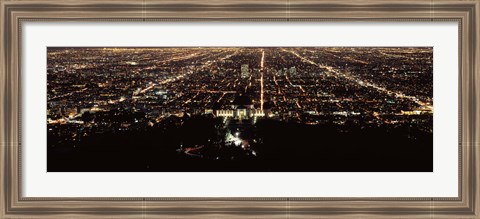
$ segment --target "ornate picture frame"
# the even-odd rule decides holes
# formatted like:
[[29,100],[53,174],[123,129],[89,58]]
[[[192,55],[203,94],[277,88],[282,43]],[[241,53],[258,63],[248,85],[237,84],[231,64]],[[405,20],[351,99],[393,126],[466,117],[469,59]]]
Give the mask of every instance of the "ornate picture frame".
[[[120,0],[82,0],[74,1],[34,0],[0,0],[0,170],[0,217],[5,218],[63,218],[67,217],[82,218],[168,218],[172,217],[199,218],[225,217],[238,218],[314,218],[318,217],[349,218],[365,217],[370,218],[476,218],[480,217],[479,168],[479,153],[480,97],[480,45],[480,0],[452,0],[386,1],[370,0],[324,1],[320,0],[288,1],[263,0],[259,1],[215,0],[196,1],[188,0],[177,1],[147,0],[140,1]],[[459,196],[454,198],[423,197],[407,198],[390,197],[338,198],[312,197],[200,198],[149,198],[145,197],[127,198],[51,198],[22,197],[22,179],[21,100],[22,44],[21,40],[22,24],[27,21],[50,21],[123,22],[134,21],[138,22],[215,21],[246,22],[267,21],[290,22],[351,22],[362,21],[385,22],[428,22],[453,21],[459,24],[459,77],[460,85],[459,98],[460,102],[459,125]]]

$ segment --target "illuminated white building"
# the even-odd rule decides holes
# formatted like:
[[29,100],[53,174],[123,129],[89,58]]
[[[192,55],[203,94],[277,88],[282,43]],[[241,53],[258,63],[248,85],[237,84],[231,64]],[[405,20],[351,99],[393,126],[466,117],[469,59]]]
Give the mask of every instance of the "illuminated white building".
[[241,94],[236,97],[231,106],[231,109],[206,110],[204,111],[213,113],[216,117],[222,117],[235,119],[240,120],[248,119],[256,117],[264,117],[265,115],[264,111],[261,109],[254,108],[254,106],[251,100],[248,96]]
[[240,120],[247,119],[255,117],[264,117],[265,113],[261,109],[249,108],[243,108],[239,108],[230,110],[221,110],[223,109],[218,110],[214,110],[213,114],[217,117],[223,117],[236,119]]

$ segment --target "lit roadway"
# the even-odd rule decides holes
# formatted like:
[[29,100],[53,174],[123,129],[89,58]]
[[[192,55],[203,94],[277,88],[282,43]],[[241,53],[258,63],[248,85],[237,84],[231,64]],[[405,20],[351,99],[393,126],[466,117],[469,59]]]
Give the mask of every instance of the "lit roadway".
[[400,92],[392,91],[367,81],[364,81],[355,77],[348,72],[341,72],[337,69],[330,66],[319,64],[307,58],[302,56],[296,52],[290,50],[282,49],[283,51],[288,52],[294,55],[299,58],[303,61],[319,67],[322,69],[326,70],[326,75],[331,76],[336,78],[341,77],[354,82],[362,86],[375,89],[380,92],[387,94],[396,98],[407,99],[421,106],[425,109],[433,110],[433,107],[429,104],[424,102],[413,96],[409,96],[404,94]]
[[264,100],[264,83],[263,79],[264,65],[265,55],[265,51],[262,50],[261,65],[261,71],[260,69],[261,74],[260,81],[260,88],[261,86],[260,96],[261,110],[263,110]]
[[74,94],[83,92],[87,90],[87,88],[84,88],[79,90],[73,91],[62,95],[51,97],[53,98],[48,99],[48,101],[50,101],[60,98],[62,98],[70,96]]

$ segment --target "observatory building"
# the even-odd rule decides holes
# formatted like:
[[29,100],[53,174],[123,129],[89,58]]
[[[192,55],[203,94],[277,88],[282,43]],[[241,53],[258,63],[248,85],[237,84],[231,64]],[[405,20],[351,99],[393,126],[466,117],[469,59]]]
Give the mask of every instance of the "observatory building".
[[248,95],[242,94],[238,94],[235,98],[231,105],[225,109],[213,110],[209,110],[209,112],[213,112],[214,115],[218,117],[223,117],[230,118],[238,120],[251,119],[249,118],[260,117],[264,117],[265,115],[264,111],[260,109],[256,109],[251,99]]

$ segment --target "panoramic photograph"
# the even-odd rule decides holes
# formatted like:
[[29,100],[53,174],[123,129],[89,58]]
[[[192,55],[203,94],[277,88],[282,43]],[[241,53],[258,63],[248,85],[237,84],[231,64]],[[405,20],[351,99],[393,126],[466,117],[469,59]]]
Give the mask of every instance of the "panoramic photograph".
[[433,172],[433,47],[47,47],[47,172]]

